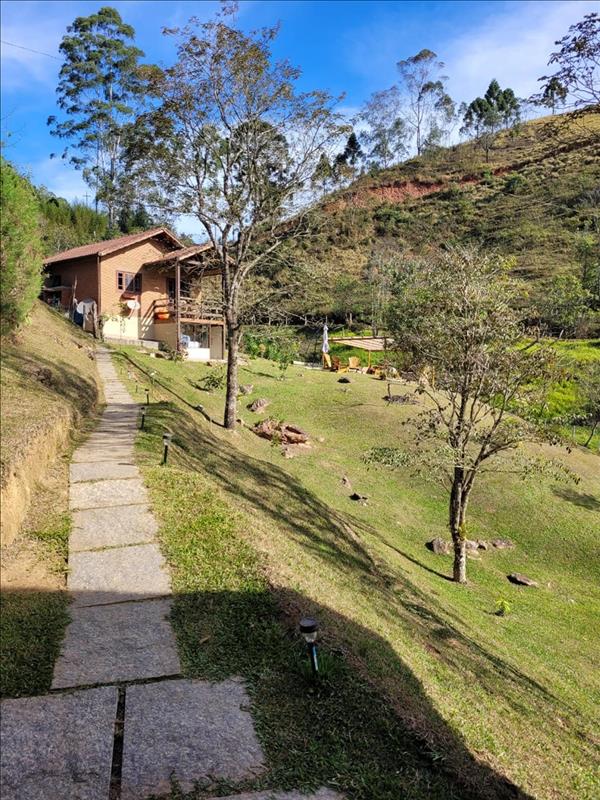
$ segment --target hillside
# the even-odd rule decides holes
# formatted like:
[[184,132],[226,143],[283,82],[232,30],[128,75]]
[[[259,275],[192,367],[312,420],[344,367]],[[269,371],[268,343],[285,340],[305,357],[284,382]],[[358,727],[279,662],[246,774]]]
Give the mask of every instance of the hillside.
[[[469,559],[469,587],[459,587],[448,580],[451,558],[434,554],[424,544],[436,536],[446,537],[447,495],[434,481],[426,482],[407,468],[370,467],[364,456],[373,446],[414,447],[410,430],[401,423],[421,410],[420,404],[387,405],[384,384],[367,375],[352,375],[348,385],[340,385],[334,373],[292,366],[281,381],[276,367],[266,360],[252,360],[240,373],[255,390],[239,404],[242,424],[234,434],[211,422],[221,416],[224,390],[201,391],[202,379],[219,368],[150,358],[127,347],[116,355],[124,381],[152,387],[145,430],[139,434],[138,452],[154,509],[161,523],[160,540],[173,573],[176,596],[173,619],[187,675],[212,679],[241,674],[247,681],[267,758],[279,786],[332,784],[354,800],[430,800],[587,799],[597,798],[594,705],[598,684],[593,667],[596,642],[591,632],[598,607],[597,565],[592,556],[599,503],[597,456],[582,449],[545,448],[539,455],[557,458],[577,474],[579,484],[561,484],[542,472],[529,482],[510,474],[487,476],[476,487],[471,508],[473,537],[510,539],[515,547],[477,551]],[[313,697],[299,673],[295,637],[286,635],[304,615],[316,616],[321,626],[320,651],[327,682]],[[246,406],[258,396],[270,400],[268,415],[299,425],[310,434],[310,447],[287,453],[250,431],[257,418]],[[516,569],[537,580],[538,588],[517,587],[506,579]],[[168,466],[159,466],[164,430],[174,431]],[[504,619],[494,613],[501,599],[511,610]],[[301,756],[310,746],[310,770]],[[369,499],[353,502],[353,491]]]
[[12,334],[2,337],[1,360],[1,405],[2,573],[0,647],[0,695],[13,697],[44,692],[50,687],[54,662],[67,621],[66,556],[71,520],[68,505],[69,454],[73,436],[87,424],[98,403],[99,395],[93,343],[88,336],[37,300],[26,324]]
[[98,390],[93,353],[94,346],[88,337],[43,303],[36,300],[28,324],[2,339],[1,368],[2,407],[1,422],[2,430],[0,482],[3,502],[2,542],[10,542],[17,531],[35,485],[69,440],[70,433],[94,407],[98,399]]
[[318,255],[337,270],[357,275],[361,272],[374,245],[383,239],[392,239],[408,254],[421,254],[440,244],[476,242],[514,258],[516,271],[525,277],[541,280],[565,270],[580,274],[578,249],[585,233],[598,235],[600,170],[600,114],[590,114],[556,128],[556,118],[549,117],[525,123],[517,130],[500,132],[495,140],[487,162],[484,150],[472,141],[444,149],[433,155],[414,159],[373,175],[363,175],[348,187],[333,194],[325,201],[326,222]]

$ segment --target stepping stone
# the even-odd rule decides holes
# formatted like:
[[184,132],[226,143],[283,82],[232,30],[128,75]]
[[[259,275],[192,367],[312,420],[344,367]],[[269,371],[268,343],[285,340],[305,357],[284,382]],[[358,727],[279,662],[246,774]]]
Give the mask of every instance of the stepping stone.
[[134,450],[133,445],[116,445],[112,447],[106,446],[102,447],[98,446],[86,446],[79,447],[73,454],[72,459],[72,463],[85,463],[116,460],[122,462],[129,463],[133,463]]
[[255,776],[265,768],[263,755],[248,709],[249,699],[241,682],[235,679],[216,684],[191,680],[176,680],[127,687],[122,771],[121,800],[142,800],[152,794],[168,794],[171,788],[171,777],[177,780],[184,792],[193,789],[196,781],[219,778],[238,781]]
[[99,433],[92,433],[83,444],[82,446],[101,446],[99,447],[120,445],[132,443],[135,439],[136,434],[136,430],[115,431],[112,430]]
[[97,551],[72,553],[69,560],[68,591],[74,594],[74,605],[80,607],[165,596],[171,594],[169,578],[160,550],[156,544],[144,544]]
[[[112,507],[75,511],[73,515],[73,528],[70,535],[69,544],[70,552],[98,549],[108,547],[116,547],[153,541],[158,528],[156,521],[153,515],[145,505],[132,505],[134,506]],[[99,464],[106,463],[110,464],[113,462],[99,462]]]
[[74,510],[78,509],[95,508],[110,506],[118,506],[143,503],[147,503],[147,493],[142,480],[138,478],[103,480],[92,482],[82,482],[71,485],[69,493],[69,507]]
[[108,797],[110,782],[114,730],[118,693],[115,687],[103,687],[69,694],[5,700],[1,705],[1,740],[0,795],[7,800],[96,800]]
[[72,620],[67,629],[59,658],[55,666],[52,689],[63,688],[180,674],[181,668],[174,637],[168,618],[171,608],[171,600],[152,600],[143,602],[79,608],[71,609]]
[[343,796],[338,793],[326,788],[322,788],[315,792],[308,795],[300,792],[294,791],[289,792],[281,791],[265,791],[253,793],[246,793],[218,798],[209,798],[209,800],[343,800]]
[[86,463],[72,464],[70,468],[70,479],[72,483],[109,479],[130,478],[139,477],[139,472],[136,466],[132,464],[122,464],[117,461],[113,462],[91,462]]

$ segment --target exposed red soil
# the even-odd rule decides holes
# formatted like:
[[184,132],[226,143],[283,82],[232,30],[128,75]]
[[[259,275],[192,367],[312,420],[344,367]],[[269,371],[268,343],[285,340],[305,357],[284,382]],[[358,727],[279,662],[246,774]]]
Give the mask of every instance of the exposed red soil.
[[[391,184],[367,188],[351,192],[325,205],[325,211],[332,212],[342,210],[350,206],[363,208],[378,202],[385,202],[393,204],[398,204],[407,200],[427,196],[445,190],[451,185],[460,187],[479,183],[484,179],[473,175],[466,175],[461,178],[445,181],[430,182],[417,180],[407,181],[396,181]],[[494,176],[505,174],[514,170],[514,166],[502,166],[491,171]]]

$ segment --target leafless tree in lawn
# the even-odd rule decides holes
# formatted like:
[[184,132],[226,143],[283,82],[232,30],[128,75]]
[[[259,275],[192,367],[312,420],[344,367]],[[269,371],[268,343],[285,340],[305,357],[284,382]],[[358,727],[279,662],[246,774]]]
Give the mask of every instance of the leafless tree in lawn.
[[347,130],[334,110],[336,100],[323,91],[299,93],[294,86],[301,72],[286,61],[274,62],[270,50],[278,28],[245,33],[233,26],[227,16],[233,8],[227,7],[214,21],[203,23],[193,20],[184,28],[164,31],[178,40],[178,61],[157,78],[154,89],[158,102],[156,109],[139,120],[135,152],[156,202],[162,202],[171,212],[193,213],[201,223],[223,272],[224,315],[226,322],[228,355],[225,427],[235,427],[238,388],[237,363],[242,326],[241,316],[247,280],[287,241],[307,234],[312,216],[308,210],[315,199],[314,173],[323,153],[331,155]]

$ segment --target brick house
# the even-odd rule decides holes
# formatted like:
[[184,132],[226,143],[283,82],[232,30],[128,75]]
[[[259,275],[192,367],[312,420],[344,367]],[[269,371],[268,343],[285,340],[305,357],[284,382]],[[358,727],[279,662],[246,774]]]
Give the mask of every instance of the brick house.
[[220,269],[210,265],[211,245],[207,244],[185,247],[170,230],[163,227],[70,249],[48,258],[44,262],[46,279],[42,294],[46,301],[70,311],[76,301],[96,300],[105,339],[156,346],[161,342],[174,349],[184,346],[190,358],[196,360],[223,359],[225,352],[225,342]]

